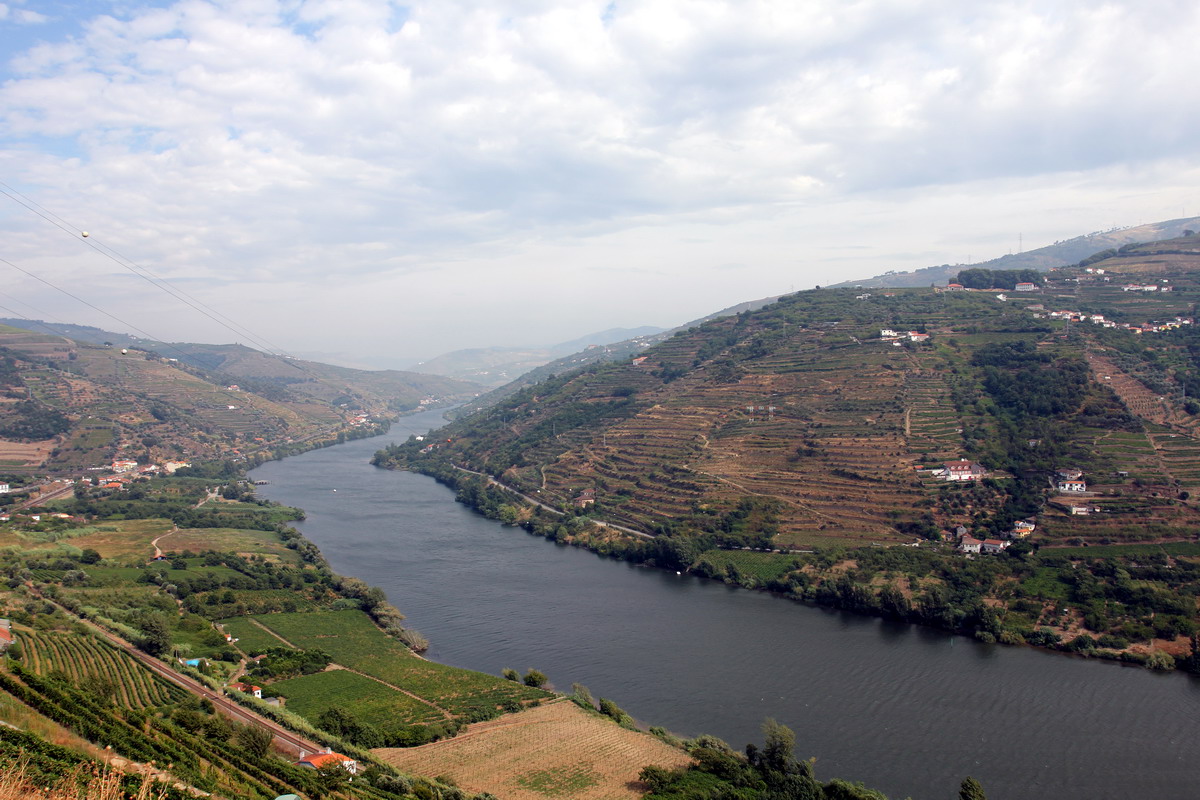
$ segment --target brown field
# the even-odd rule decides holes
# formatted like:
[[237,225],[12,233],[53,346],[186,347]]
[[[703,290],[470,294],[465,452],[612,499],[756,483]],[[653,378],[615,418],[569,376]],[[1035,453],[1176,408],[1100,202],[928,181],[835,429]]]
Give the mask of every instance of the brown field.
[[686,754],[649,735],[621,728],[606,718],[590,714],[568,701],[560,701],[471,726],[458,737],[415,748],[384,748],[373,751],[381,759],[405,771],[424,776],[448,775],[469,792],[489,791],[508,800],[544,800],[548,798],[569,798],[573,800],[618,800],[639,798],[647,788],[636,779],[642,767],[652,764],[673,768],[685,765],[690,759]]
[[80,534],[71,538],[71,544],[77,547],[95,549],[103,558],[138,559],[147,560],[153,556],[154,549],[150,542],[155,538],[170,531],[173,527],[171,521],[160,519],[150,520],[104,520],[90,528],[80,529]]
[[39,466],[45,462],[51,450],[59,444],[58,439],[51,439],[27,443],[0,440],[0,465],[11,466]]
[[285,547],[283,542],[276,533],[256,530],[222,528],[204,528],[200,529],[180,529],[162,539],[158,544],[164,552],[180,552],[187,550],[198,553],[208,550],[225,552],[230,551],[243,555],[259,554],[285,561],[296,562],[300,560],[298,553]]

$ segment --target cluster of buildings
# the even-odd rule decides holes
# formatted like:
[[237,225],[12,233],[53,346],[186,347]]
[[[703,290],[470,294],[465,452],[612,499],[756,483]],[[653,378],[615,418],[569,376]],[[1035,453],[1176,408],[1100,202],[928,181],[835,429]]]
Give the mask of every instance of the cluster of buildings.
[[141,465],[135,460],[115,460],[107,467],[94,467],[89,470],[102,472],[107,470],[111,474],[95,477],[85,477],[78,480],[80,485],[119,490],[137,480],[161,474],[170,475],[175,473],[178,469],[191,466],[189,461],[165,461],[160,464]]
[[989,538],[979,539],[971,535],[965,526],[959,526],[952,532],[944,532],[948,538],[953,538],[957,540],[957,551],[968,554],[998,554],[1010,546],[1013,540],[1024,538],[1032,534],[1036,528],[1036,523],[1029,520],[1023,520],[1015,523],[1013,529],[1004,533],[998,538]]
[[880,340],[886,342],[892,342],[898,346],[902,340],[906,339],[913,342],[927,342],[931,336],[927,333],[912,331],[897,331],[889,329],[880,329]]
[[1147,323],[1139,325],[1128,323],[1119,323],[1107,319],[1103,314],[1086,314],[1081,312],[1067,310],[1047,311],[1042,304],[1026,306],[1026,310],[1033,311],[1036,318],[1046,318],[1074,322],[1084,322],[1099,325],[1105,328],[1118,328],[1135,334],[1165,332],[1194,324],[1193,318],[1176,316],[1171,320],[1160,323]]

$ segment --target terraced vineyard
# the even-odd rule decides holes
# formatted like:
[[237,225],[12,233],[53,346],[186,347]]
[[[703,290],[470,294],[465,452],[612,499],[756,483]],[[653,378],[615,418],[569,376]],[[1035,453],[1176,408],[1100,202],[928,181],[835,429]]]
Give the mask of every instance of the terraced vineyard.
[[[944,292],[916,288],[862,296],[850,290],[801,292],[755,311],[706,322],[643,351],[639,361],[598,365],[521,390],[487,412],[461,418],[444,430],[450,442],[427,453],[401,446],[380,454],[379,463],[443,474],[449,464],[486,472],[551,506],[571,513],[582,490],[590,492],[580,513],[650,534],[692,533],[717,537],[718,545],[803,549],[824,544],[890,545],[1004,514],[1004,525],[1053,499],[1054,470],[1083,466],[1094,495],[1138,502],[1160,535],[1183,535],[1189,525],[1200,524],[1200,510],[1184,496],[1200,486],[1200,404],[1200,362],[1188,361],[1200,345],[1182,321],[1200,299],[1200,247],[1190,240],[1131,249],[1103,265],[1106,275],[1063,267],[1040,292],[1002,301],[995,292]],[[1121,503],[1109,503],[1102,523],[1051,505],[1036,538],[1104,540],[1137,520]],[[929,468],[964,457],[984,464],[991,478],[983,489],[949,486]],[[1056,388],[1062,375],[1083,373],[1069,403],[1050,410],[1056,399],[1029,396]],[[1166,291],[1124,291],[1127,282],[1146,283],[1148,274]],[[1093,316],[1139,325],[1136,333],[1090,322]],[[1007,381],[1036,379],[1041,370],[1047,390],[1025,390]],[[1072,312],[1074,323],[1047,316],[1061,308]],[[760,511],[749,526],[742,511],[749,504]],[[926,333],[928,342],[911,342],[909,331]],[[901,332],[884,340],[882,329]]]
[[43,675],[58,672],[66,673],[74,683],[97,687],[96,678],[105,681],[116,691],[113,699],[123,706],[136,709],[151,708],[177,702],[184,696],[183,690],[158,678],[139,665],[133,658],[92,636],[49,632],[21,634],[26,650],[25,663],[31,671]]

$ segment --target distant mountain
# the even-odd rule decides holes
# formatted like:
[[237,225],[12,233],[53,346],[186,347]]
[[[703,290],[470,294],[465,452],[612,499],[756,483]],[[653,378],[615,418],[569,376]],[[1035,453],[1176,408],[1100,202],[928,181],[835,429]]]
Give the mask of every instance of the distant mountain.
[[[449,476],[456,465],[488,473],[545,503],[571,512],[582,490],[601,518],[648,533],[667,533],[739,546],[805,548],[825,544],[910,542],[961,525],[987,536],[1004,534],[1016,520],[1040,513],[1038,541],[1055,544],[1191,535],[1200,521],[1200,507],[1184,503],[1200,486],[1200,333],[1191,320],[1200,296],[1200,235],[1132,247],[1088,265],[1057,269],[1032,292],[948,291],[926,287],[867,293],[842,288],[798,292],[746,313],[721,315],[670,336],[606,347],[610,363],[585,362],[532,385],[532,376],[465,407],[436,438],[445,445],[400,444],[380,462]],[[1057,469],[1081,470],[1101,497],[1122,497],[1089,520],[1050,488]],[[932,469],[962,458],[983,465],[996,480],[956,494]],[[555,363],[569,366],[584,355]]]
[[999,270],[1032,269],[1043,271],[1056,267],[1074,264],[1101,251],[1118,248],[1133,243],[1151,242],[1184,236],[1188,230],[1200,231],[1200,216],[1091,233],[1018,254],[1010,254],[986,261],[969,264],[931,266],[910,272],[889,272],[870,278],[843,282],[827,288],[856,287],[870,288],[893,287],[925,287],[935,284],[944,285],[961,270],[976,267]]
[[774,302],[780,298],[776,296],[741,303],[671,329],[648,335],[640,335],[601,346],[591,346],[555,359],[528,371],[511,381],[449,413],[449,418],[485,409],[524,388],[538,383],[561,373],[585,366],[627,359],[644,349],[707,321],[757,309]]
[[465,349],[449,352],[415,365],[411,368],[417,372],[444,376],[474,382],[493,388],[502,386],[555,359],[591,347],[600,347],[614,342],[661,333],[662,327],[642,326],[637,328],[613,328],[547,347],[494,347]]

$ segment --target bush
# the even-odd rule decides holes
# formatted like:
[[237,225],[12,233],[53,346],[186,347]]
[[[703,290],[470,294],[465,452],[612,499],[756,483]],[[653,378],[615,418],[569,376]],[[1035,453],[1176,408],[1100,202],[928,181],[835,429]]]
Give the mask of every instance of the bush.
[[1176,663],[1174,657],[1164,651],[1156,650],[1149,654],[1144,663],[1148,669],[1159,671],[1169,671],[1176,669]]
[[548,677],[543,673],[537,670],[530,668],[524,676],[523,681],[526,686],[537,688],[542,688],[548,682]]

